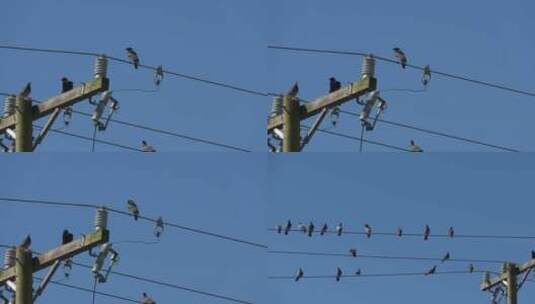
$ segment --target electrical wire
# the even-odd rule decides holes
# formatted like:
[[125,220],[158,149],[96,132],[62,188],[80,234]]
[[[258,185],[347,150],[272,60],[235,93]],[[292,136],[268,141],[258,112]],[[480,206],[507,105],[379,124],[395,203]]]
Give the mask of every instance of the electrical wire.
[[[342,275],[341,278],[347,278],[370,277],[395,277],[418,276],[426,276],[426,272],[397,272],[395,273],[384,273],[368,274],[364,274],[356,275],[358,274],[346,275]],[[433,274],[427,276],[441,275],[464,274],[485,273],[485,271],[472,271],[474,272],[466,271],[438,271]],[[314,275],[310,276],[303,276],[303,279],[332,279],[336,278],[336,275]],[[268,279],[276,280],[289,279],[295,279],[295,276],[268,276]]]
[[[522,90],[516,89],[502,85],[479,80],[471,78],[465,76],[461,76],[443,72],[436,70],[431,70],[431,73],[454,79],[460,80],[468,82],[498,89],[515,93],[532,97],[535,97],[535,93]],[[273,49],[290,51],[307,52],[318,53],[331,54],[348,55],[365,57],[370,55],[369,53],[359,52],[340,51],[334,50],[317,49],[303,48],[299,48],[280,46],[266,46],[270,49]],[[399,65],[399,61],[384,57],[373,55],[374,58],[383,61]],[[419,66],[411,64],[407,64],[407,67],[423,71],[424,67]]]
[[[415,130],[421,132],[430,134],[449,138],[474,144],[488,147],[510,152],[521,152],[518,150],[498,145],[492,144],[487,143],[476,140],[458,136],[436,131],[431,130],[413,126],[406,124],[386,120],[378,118],[377,121],[387,124],[404,128]],[[349,115],[359,117],[359,113],[349,112],[351,111],[340,110],[340,112]]]
[[[25,199],[8,197],[0,197],[0,201],[4,202],[13,203],[32,204],[45,205],[67,207],[89,208],[94,209],[103,207],[102,205],[83,203],[78,203],[62,202],[46,200]],[[226,240],[251,246],[265,249],[268,246],[258,243],[236,238],[191,227],[169,222],[164,222],[164,225],[182,230]],[[107,211],[129,217],[134,216],[130,213],[109,207],[105,207]],[[145,216],[139,215],[138,218],[147,221],[154,223],[157,223],[157,219],[150,218]]]

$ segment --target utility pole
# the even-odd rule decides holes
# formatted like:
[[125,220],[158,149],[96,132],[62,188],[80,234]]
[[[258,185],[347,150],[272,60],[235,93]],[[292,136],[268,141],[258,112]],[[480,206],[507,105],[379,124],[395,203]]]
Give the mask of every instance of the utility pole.
[[[283,104],[282,111],[275,112],[268,118],[267,129],[268,135],[274,135],[282,140],[283,152],[300,152],[311,139],[315,132],[319,127],[327,112],[349,101],[358,99],[361,96],[373,91],[377,89],[377,81],[374,76],[375,72],[375,60],[372,55],[364,58],[361,75],[361,79],[324,96],[318,98],[313,101],[305,103],[300,103],[298,97],[292,97],[285,95],[283,98]],[[315,122],[310,129],[306,136],[301,143],[300,128],[301,121],[317,116]],[[274,100],[274,103],[279,101]]]
[[[502,284],[506,287],[507,291],[507,304],[517,304],[517,295],[518,291],[523,285],[530,273],[535,267],[535,258],[532,258],[530,261],[522,265],[518,265],[514,263],[505,263],[503,266],[503,270],[501,274],[491,280],[488,273],[486,273],[486,277],[481,286],[481,291],[490,291],[502,288]],[[524,274],[519,285],[517,281],[517,276]]]
[[[109,89],[109,80],[107,77],[107,59],[105,55],[98,56],[95,62],[94,79],[87,81],[73,89],[56,96],[54,96],[39,104],[32,105],[31,98],[23,98],[18,94],[16,101],[16,109],[14,114],[10,114],[0,118],[0,135],[14,128],[16,136],[15,135],[16,152],[32,152],[47,133],[58,115],[60,110],[71,106],[79,102],[90,98]],[[50,117],[34,144],[32,134],[33,122],[44,117]]]
[[32,259],[32,253],[24,248],[18,246],[16,249],[15,275],[16,273],[16,304],[32,304],[32,286],[33,282]]

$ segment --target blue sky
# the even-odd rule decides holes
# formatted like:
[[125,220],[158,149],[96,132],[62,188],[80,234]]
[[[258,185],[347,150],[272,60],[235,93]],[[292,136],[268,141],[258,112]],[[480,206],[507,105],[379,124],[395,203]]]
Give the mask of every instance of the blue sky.
[[[269,44],[362,51],[390,57],[392,47],[399,46],[408,54],[410,62],[419,65],[430,64],[432,68],[533,91],[532,76],[535,70],[535,63],[530,61],[535,45],[528,37],[535,21],[528,15],[535,5],[528,1],[486,3],[483,10],[480,3],[454,0],[447,3],[379,1],[367,3],[351,1],[248,1],[216,2],[203,0],[186,2],[164,1],[155,4],[144,1],[51,1],[10,1],[0,5],[6,16],[0,22],[3,29],[0,43],[50,48],[96,51],[119,57],[124,56],[124,47],[131,46],[137,50],[143,63],[154,65],[163,64],[166,69],[266,92],[283,92],[296,80],[300,81],[302,98],[311,99],[325,93],[328,77],[335,76],[344,83],[357,79],[361,58],[329,55],[293,54],[265,49]],[[157,94],[130,92],[116,95],[122,106],[117,118],[265,152],[265,121],[270,109],[270,99],[241,93],[188,80],[167,77]],[[435,76],[426,94],[384,93],[390,104],[385,119],[396,121],[503,145],[521,150],[534,150],[529,141],[531,114],[535,108],[531,98]],[[92,77],[92,58],[16,52],[0,50],[0,91],[16,92],[31,79],[35,98],[44,99],[57,93],[60,77],[66,75],[78,82]],[[368,138],[404,147],[413,138],[428,151],[489,151],[485,148],[381,124]],[[221,151],[221,148],[202,145],[113,124],[106,132],[98,134],[97,138],[136,146],[145,138],[160,151]],[[112,89],[152,89],[152,74],[145,70],[134,71],[133,67],[112,63],[109,72]],[[380,89],[405,88],[420,89],[420,73],[413,70],[402,71],[398,66],[379,63],[377,73]],[[356,151],[359,143],[318,133],[306,151]],[[90,151],[90,143],[52,133],[40,149],[44,151]],[[68,131],[91,136],[92,127],[88,118],[76,116]],[[360,134],[358,122],[355,117],[343,116],[337,131],[351,135]],[[365,145],[365,151],[389,151],[385,148]],[[98,145],[97,151],[111,151],[117,148]],[[82,103],[76,109],[92,111],[88,103]],[[349,103],[343,109],[359,111],[355,103]]]
[[[12,172],[9,184],[2,187],[0,196],[102,204],[123,210],[127,199],[135,199],[143,215],[155,218],[160,215],[167,221],[264,244],[263,200],[266,194],[262,155],[243,159],[230,155],[223,161],[214,155],[196,155],[184,153],[179,156],[162,154],[157,158],[146,158],[134,155],[103,157],[85,157],[81,162],[78,154],[62,154],[46,156],[3,158],[1,162],[3,169]],[[110,213],[109,225],[112,242],[116,242],[121,259],[115,270],[253,302],[264,293],[265,261],[262,249],[167,227],[158,245],[120,243],[126,241],[154,241],[153,224]],[[57,246],[64,228],[68,228],[78,236],[93,229],[94,210],[8,204],[1,202],[0,244],[18,244],[26,233],[31,233],[34,250],[42,252]],[[191,303],[224,303],[225,301],[111,275],[109,282],[98,286],[97,290],[136,299],[146,290],[158,303],[186,302]],[[91,302],[90,294],[49,284],[40,301],[61,303],[68,299]],[[62,283],[91,288],[92,276],[89,270],[75,267],[70,278]],[[75,261],[87,264],[93,263],[87,254],[81,254]],[[96,303],[118,303],[115,299],[98,296]],[[61,269],[54,275],[57,280],[64,279]]]
[[[297,159],[285,157],[270,162],[268,177],[270,193],[266,219],[269,229],[292,218],[293,223],[314,221],[317,228],[326,221],[333,230],[337,223],[343,222],[347,230],[363,232],[363,225],[368,222],[377,232],[394,232],[399,225],[407,232],[422,233],[424,225],[429,224],[433,233],[445,234],[452,224],[458,234],[501,235],[533,235],[533,191],[529,182],[535,175],[535,164],[529,155],[513,159],[494,154],[472,154],[468,155],[436,154],[415,158],[410,155],[396,155],[390,158],[370,154],[356,159],[339,153],[328,160],[310,153]],[[360,278],[347,278],[338,283],[333,279],[304,280],[296,283],[292,280],[268,280],[272,303],[350,303],[355,302],[372,304],[400,302],[423,303],[489,303],[489,296],[479,290],[482,273],[424,277]],[[374,255],[442,257],[448,250],[453,258],[506,260],[521,263],[529,261],[533,241],[509,240],[432,239],[426,242],[419,238],[398,238],[375,236],[368,240],[363,236],[316,236],[312,238],[296,233],[286,236],[267,231],[270,250],[347,253],[349,248],[356,248],[360,254]],[[424,272],[435,263],[427,261],[401,261],[328,257],[306,257],[268,254],[268,273],[272,276],[294,275],[299,267],[303,267],[305,275],[334,275],[338,266],[349,274],[361,268],[363,274],[374,274],[404,272]],[[520,303],[534,300],[533,283],[528,282],[519,294]],[[467,270],[468,263],[446,263],[439,267],[439,271]],[[475,263],[476,269],[499,271],[500,265]]]

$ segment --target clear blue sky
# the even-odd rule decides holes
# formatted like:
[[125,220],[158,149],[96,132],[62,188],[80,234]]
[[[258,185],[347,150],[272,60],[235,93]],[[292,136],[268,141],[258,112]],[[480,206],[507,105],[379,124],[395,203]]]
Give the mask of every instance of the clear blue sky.
[[[535,45],[528,37],[535,24],[528,12],[535,10],[535,5],[528,1],[481,3],[454,0],[447,3],[379,1],[364,3],[352,1],[247,1],[217,2],[201,0],[184,2],[161,1],[156,4],[143,1],[37,1],[9,1],[0,6],[5,15],[0,24],[3,29],[0,43],[52,48],[95,51],[124,57],[124,47],[131,46],[137,50],[143,63],[154,65],[163,64],[167,69],[266,92],[285,91],[293,81],[299,80],[303,98],[309,99],[325,93],[328,77],[335,76],[345,83],[358,78],[361,58],[327,55],[291,54],[266,49],[266,44],[274,44],[371,52],[390,57],[392,47],[398,46],[405,50],[411,63],[422,65],[427,64],[438,70],[455,73],[531,91],[535,90],[531,81],[535,66],[531,59]],[[271,99],[236,92],[187,80],[168,77],[158,94],[126,93],[116,95],[123,105],[117,118],[258,150],[265,151],[265,120],[270,108]],[[428,94],[389,93],[383,96],[391,103],[385,119],[407,123],[525,150],[535,149],[530,141],[531,115],[535,109],[532,98],[438,77],[432,79]],[[74,56],[23,53],[1,50],[0,55],[0,91],[17,92],[25,82],[32,80],[34,97],[42,99],[57,93],[60,77],[66,75],[78,82],[91,77],[93,59]],[[401,146],[414,139],[429,151],[484,151],[488,149],[381,124],[368,138]],[[143,137],[161,151],[218,151],[222,149],[183,141],[113,124],[105,133],[98,134],[98,138],[136,146]],[[420,73],[413,70],[402,71],[398,66],[379,63],[377,74],[380,89],[420,88]],[[110,74],[112,89],[152,88],[152,73],[144,70],[134,71],[132,67],[111,63]],[[51,133],[42,147],[42,151],[90,151],[90,143]],[[352,141],[319,134],[312,142],[308,151],[357,151],[358,144]],[[343,116],[337,131],[357,136],[360,130],[356,118]],[[88,118],[76,116],[69,131],[91,136],[91,125]],[[366,145],[365,151],[384,151],[388,149]],[[345,110],[358,111],[356,104],[347,104]],[[97,151],[117,150],[112,147],[98,146]],[[85,103],[76,109],[91,111]]]
[[[222,159],[213,155],[197,155],[185,153],[180,155],[161,154],[158,158],[147,158],[134,155],[86,157],[81,162],[78,154],[64,154],[3,159],[1,163],[4,170],[10,172],[10,181],[2,187],[1,196],[35,198],[49,200],[105,204],[124,210],[126,199],[135,199],[143,215],[155,218],[160,215],[167,221],[264,244],[263,200],[266,192],[264,161],[261,154],[244,159],[230,155]],[[264,293],[265,271],[265,258],[263,249],[175,229],[167,228],[158,245],[149,245],[125,243],[116,245],[122,258],[115,270],[254,302]],[[58,245],[64,227],[78,235],[93,230],[94,211],[89,209],[58,208],[0,203],[0,243],[18,244],[26,233],[31,233],[34,250],[43,252]],[[108,283],[98,286],[97,290],[137,299],[143,290],[147,292],[159,303],[225,303],[225,301],[111,275]],[[132,241],[154,241],[153,224],[110,213],[109,225],[112,242]],[[66,303],[67,299],[90,303],[90,294],[49,284],[40,302]],[[74,267],[71,278],[63,283],[91,288],[92,276],[89,270]],[[97,296],[96,304],[118,303],[118,300]],[[81,254],[75,261],[88,264],[93,264],[87,254]],[[60,280],[64,276],[60,268],[54,278]]]
[[[362,231],[364,223],[369,223],[378,232],[394,232],[399,225],[407,232],[422,233],[425,224],[429,224],[433,233],[445,234],[451,224],[459,234],[516,235],[534,235],[533,222],[535,208],[532,203],[533,193],[530,181],[535,177],[535,164],[532,157],[528,155],[513,159],[494,154],[448,155],[444,154],[426,155],[422,158],[415,158],[410,155],[396,155],[392,157],[369,155],[357,159],[340,154],[332,156],[329,160],[311,153],[299,158],[282,158],[270,162],[268,178],[270,192],[267,216],[268,228],[292,219],[294,223],[314,221],[317,228],[326,221],[333,230],[337,222],[343,222],[347,230]],[[292,280],[272,280],[268,282],[272,303],[365,303],[370,304],[393,303],[489,303],[489,295],[479,290],[482,273],[426,277],[363,278],[348,278],[337,284],[334,279],[311,279],[296,283]],[[510,260],[522,264],[530,259],[530,250],[534,249],[532,241],[497,241],[458,239],[432,239],[426,242],[419,238],[398,238],[375,236],[368,240],[363,236],[331,236],[309,238],[299,232],[287,237],[271,232],[266,232],[271,250],[279,250],[347,253],[349,248],[356,248],[361,254],[376,255],[440,257],[448,250],[453,258]],[[303,267],[305,275],[335,275],[337,266],[349,273],[361,268],[363,274],[407,272],[425,272],[434,262],[339,258],[268,255],[268,271],[271,276],[294,275],[299,267]],[[519,294],[520,304],[535,300],[534,283],[528,282]],[[445,263],[438,271],[467,270],[468,263]],[[500,265],[474,263],[476,268],[499,271]]]

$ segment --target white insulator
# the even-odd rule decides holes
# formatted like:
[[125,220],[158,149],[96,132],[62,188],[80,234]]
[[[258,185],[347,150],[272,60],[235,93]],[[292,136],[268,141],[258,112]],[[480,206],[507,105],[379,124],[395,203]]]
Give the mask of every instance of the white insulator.
[[361,77],[362,79],[367,78],[373,78],[375,75],[375,67],[376,63],[375,59],[372,55],[368,55],[363,58],[363,60],[361,70]]
[[5,251],[4,262],[4,269],[11,268],[9,267],[15,266],[16,256],[16,252],[15,248],[9,248]]
[[283,108],[283,99],[281,96],[277,96],[273,98],[272,105],[272,109],[270,115],[270,117],[274,117],[279,115],[282,114]]
[[107,211],[105,207],[101,207],[96,209],[95,221],[94,226],[95,226],[95,230],[103,230],[107,229],[108,212]]
[[107,55],[100,55],[95,59],[94,76],[95,79],[102,78],[106,78],[107,76],[107,70],[108,60],[106,56]]
[[5,97],[4,106],[3,117],[6,117],[15,114],[16,104],[16,99],[15,95],[10,95]]

